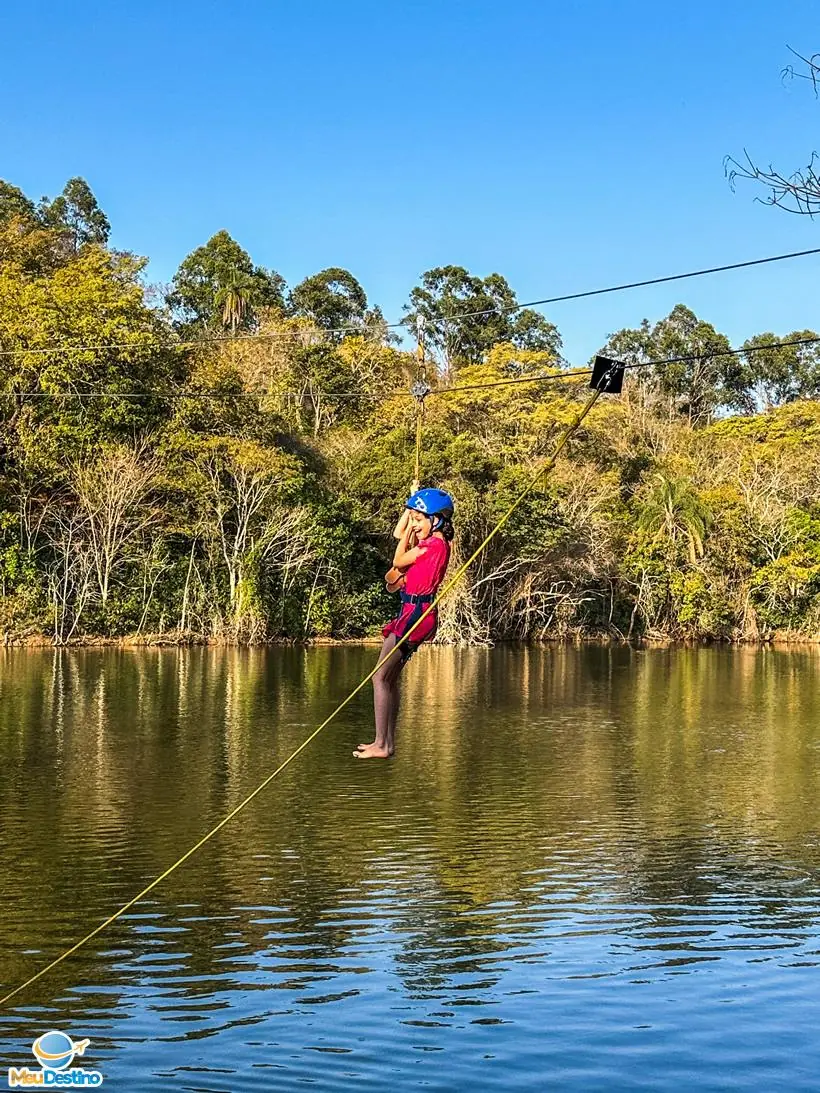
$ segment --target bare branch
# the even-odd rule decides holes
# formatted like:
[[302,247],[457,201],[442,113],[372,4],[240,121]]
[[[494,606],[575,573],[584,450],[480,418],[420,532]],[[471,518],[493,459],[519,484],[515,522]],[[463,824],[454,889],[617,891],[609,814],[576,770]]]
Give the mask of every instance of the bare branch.
[[[820,176],[816,170],[817,152],[813,151],[807,165],[789,174],[783,173],[770,164],[765,168],[758,165],[744,148],[743,161],[727,156],[724,160],[724,169],[733,192],[737,178],[752,181],[764,186],[769,192],[767,197],[755,200],[798,215],[805,215],[813,218],[820,213]],[[789,47],[791,51],[806,68],[807,72],[799,72],[787,65],[782,74],[783,79],[801,78],[811,82],[815,96],[818,97],[820,73],[820,52],[806,57]]]

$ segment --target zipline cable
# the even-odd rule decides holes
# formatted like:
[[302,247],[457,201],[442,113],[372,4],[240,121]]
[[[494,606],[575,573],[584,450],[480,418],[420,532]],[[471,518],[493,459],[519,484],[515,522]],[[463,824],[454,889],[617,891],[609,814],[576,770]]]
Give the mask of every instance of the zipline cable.
[[1,1007],[56,967],[99,934],[147,895],[210,840],[249,804],[299,755],[372,679],[378,671],[408,639],[462,578],[471,564],[479,557],[545,475],[553,469],[559,455],[592,409],[606,386],[603,382],[592,394],[563,431],[549,457],[530,478],[525,487],[472,554],[444,585],[418,620],[331,713],[287,758],[210,830],[172,864],[131,899],[67,950],[0,999]]
[[[455,321],[499,313],[509,313],[526,308],[564,302],[666,283],[782,261],[805,256],[820,254],[820,247],[807,250],[701,269],[685,273],[665,276],[563,295],[471,312],[467,312],[447,317],[447,321]],[[402,324],[389,324],[390,328]]]
[[421,463],[422,431],[425,407],[424,400],[431,390],[427,382],[424,335],[424,317],[418,314],[416,325],[417,349],[417,371],[416,380],[411,390],[416,402],[416,409],[415,416],[416,422],[415,443],[414,477],[411,492],[415,492],[419,487],[421,479]]
[[[495,306],[491,308],[445,316],[443,321],[450,323],[493,314],[507,314],[527,308],[576,300],[688,279],[820,254],[820,247],[806,250],[700,269],[692,271],[555,296],[516,304]],[[218,336],[207,338],[142,344],[126,343],[97,343],[74,345],[54,344],[47,346],[22,349],[0,349],[0,357],[73,352],[91,352],[119,349],[141,350],[150,349],[177,349],[208,345],[271,340],[319,335],[323,339],[329,335],[367,333],[368,327],[347,325],[318,331],[295,330],[232,336]],[[402,320],[378,325],[385,330],[405,328],[410,320],[408,316]]]
[[[277,392],[251,391],[221,392],[189,391],[163,392],[156,390],[136,392],[92,391],[68,391],[64,392],[0,390],[0,397],[53,398],[112,398],[135,399],[155,397],[159,399],[193,399],[198,398],[215,400],[248,398],[259,399],[286,396],[304,397],[304,393],[290,390]],[[765,351],[820,343],[820,336],[722,350],[705,350],[701,353],[629,363],[623,366],[630,370],[730,356],[741,356]],[[459,392],[501,386],[541,382],[558,382],[576,377],[592,374],[592,368],[583,368],[448,387],[430,388],[424,378],[424,397],[446,395]],[[407,391],[399,391],[384,395],[366,391],[348,392],[315,391],[316,395],[323,398],[342,400],[363,398],[376,399],[402,397],[409,395]],[[409,393],[417,398],[415,386]]]
[[[701,353],[624,364],[624,368],[630,370],[652,367],[661,367],[673,364],[731,356],[743,355],[768,350],[816,344],[820,343],[820,335],[810,338],[796,339],[726,350],[706,350]],[[443,395],[500,386],[537,382],[557,381],[592,374],[593,368],[584,368],[523,377],[515,377],[501,380],[432,389],[428,395]]]

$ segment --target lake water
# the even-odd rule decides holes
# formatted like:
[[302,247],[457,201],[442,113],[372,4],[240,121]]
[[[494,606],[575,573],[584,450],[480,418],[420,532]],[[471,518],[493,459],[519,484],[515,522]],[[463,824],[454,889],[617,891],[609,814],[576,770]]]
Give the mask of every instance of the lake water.
[[[820,1079],[820,656],[815,650],[444,649],[423,649],[408,665],[396,759],[356,763],[350,750],[372,730],[370,695],[366,690],[246,810],[130,913],[5,1007],[0,1017],[2,1065],[35,1067],[31,1041],[52,1027],[92,1041],[79,1065],[100,1070],[116,1090],[516,1090],[818,1090]],[[0,657],[0,982],[15,986],[110,914],[191,845],[290,752],[372,665],[375,648],[3,651]]]

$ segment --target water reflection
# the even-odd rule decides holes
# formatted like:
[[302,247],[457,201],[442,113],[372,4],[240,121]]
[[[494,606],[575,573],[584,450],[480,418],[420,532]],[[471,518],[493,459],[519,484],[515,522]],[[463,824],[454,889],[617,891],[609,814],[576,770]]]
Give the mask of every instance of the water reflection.
[[[807,1090],[820,1050],[805,1021],[817,1009],[820,720],[817,653],[812,650],[425,649],[408,669],[398,757],[389,764],[352,762],[349,749],[371,725],[370,696],[364,692],[242,816],[137,907],[2,1014],[4,1056],[19,1066],[34,1036],[52,1024],[92,1036],[98,1065],[124,1088],[226,1089],[292,1087],[307,1079],[335,1089],[362,1085],[544,1089],[546,1060],[560,1088],[723,1087],[740,1064],[752,1085],[782,1080]],[[3,650],[0,662],[0,810],[2,899],[0,979],[7,986],[21,981],[159,873],[290,753],[369,667],[375,650],[350,647],[307,650]],[[450,1085],[442,1085],[440,1052],[446,1053]],[[803,1026],[798,1067],[793,1036]]]

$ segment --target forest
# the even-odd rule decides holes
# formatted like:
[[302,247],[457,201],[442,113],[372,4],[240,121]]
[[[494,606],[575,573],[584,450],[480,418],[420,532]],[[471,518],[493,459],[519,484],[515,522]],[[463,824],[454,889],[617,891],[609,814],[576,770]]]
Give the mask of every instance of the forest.
[[[278,640],[353,639],[374,634],[396,608],[382,581],[394,550],[390,531],[413,478],[416,403],[409,390],[418,373],[413,338],[419,315],[424,322],[430,386],[423,419],[422,483],[446,488],[457,501],[454,561],[470,556],[587,396],[587,377],[571,377],[557,327],[518,299],[501,273],[479,276],[455,265],[427,270],[408,294],[402,326],[390,325],[351,272],[332,266],[290,287],[222,229],[183,260],[169,286],[148,283],[145,259],[109,246],[110,223],[84,179],[73,178],[57,198],[33,200],[10,182],[0,182],[0,630],[6,643],[47,639],[57,645],[100,640],[255,643]],[[726,336],[681,303],[668,314],[613,333],[600,350],[629,364],[681,359],[628,372],[622,396],[601,398],[553,472],[497,537],[442,609],[439,637],[445,642],[568,639],[733,641],[810,640],[820,636],[820,348],[813,331],[752,332],[734,356]],[[521,383],[483,386],[514,377]]]

